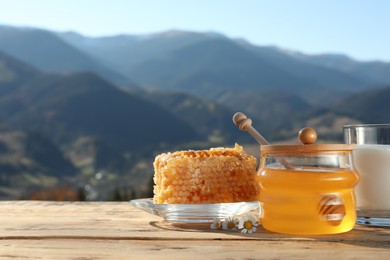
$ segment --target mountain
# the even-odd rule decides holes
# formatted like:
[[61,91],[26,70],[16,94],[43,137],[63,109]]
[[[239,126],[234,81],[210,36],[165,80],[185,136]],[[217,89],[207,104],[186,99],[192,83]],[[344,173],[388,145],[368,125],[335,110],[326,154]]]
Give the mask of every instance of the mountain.
[[170,90],[151,90],[147,91],[138,91],[133,93],[152,102],[160,105],[191,126],[196,131],[202,135],[208,136],[211,143],[214,140],[224,143],[245,142],[254,141],[247,134],[243,134],[232,122],[232,117],[234,113],[240,111],[246,113],[253,121],[253,125],[259,129],[271,141],[278,140],[282,136],[290,139],[288,133],[286,136],[286,130],[305,121],[310,114],[315,108],[302,98],[295,94],[290,92],[269,90],[263,91],[227,91],[215,100],[201,99],[182,92],[178,92]]
[[[326,100],[334,98],[338,99],[355,92],[371,88],[379,87],[390,83],[390,64],[383,62],[360,62],[343,55],[308,55],[275,47],[257,46],[242,40],[230,39],[223,35],[211,32],[203,33],[181,31],[175,30],[159,33],[140,35],[118,35],[106,37],[88,37],[72,32],[58,33],[35,29],[0,26],[0,49],[43,70],[59,72],[92,71],[119,85],[129,88],[135,87],[128,79],[134,77],[142,84],[157,87],[166,87],[166,85],[187,85],[191,84],[205,88],[212,86],[226,84],[221,78],[221,73],[214,70],[197,71],[191,61],[192,56],[178,57],[181,49],[203,43],[218,40],[222,43],[226,41],[238,45],[260,59],[268,65],[272,65],[262,76],[276,74],[281,77],[271,79],[273,85],[280,85],[280,81],[289,82],[291,87],[308,86],[297,92],[304,92],[309,89],[307,100],[313,104],[323,103],[327,105],[334,103]],[[229,78],[236,84],[245,85],[250,81],[252,85],[261,86],[270,82],[265,79],[261,81],[243,67],[239,74]],[[169,66],[186,65],[178,72],[187,74],[180,75],[171,73],[178,67],[169,68]],[[325,98],[321,99],[315,98],[319,90]],[[248,67],[254,65],[249,61],[245,61],[244,57],[242,61]],[[211,55],[207,50],[203,53],[196,52],[201,56]],[[26,49],[25,42],[33,43]],[[226,49],[225,44],[221,44],[221,49]],[[159,66],[163,66],[164,71],[160,71]],[[304,97],[305,93],[298,93]],[[229,59],[230,54],[225,59]]]
[[381,83],[382,85],[386,84],[390,84],[390,63],[386,62],[378,61],[368,61],[364,62],[353,59],[345,55],[337,54],[306,55],[301,53],[295,53],[291,53],[294,57],[310,64],[319,65],[323,67],[328,68],[336,69],[344,73],[347,73],[356,77],[364,77],[371,80]]
[[[328,64],[325,62],[315,62],[318,57],[326,56],[327,57],[333,55],[305,55],[301,53],[290,51],[275,47],[261,46],[254,45],[242,39],[232,39],[217,33],[201,33],[172,30],[166,32],[143,35],[121,35],[106,37],[87,37],[73,32],[61,33],[56,33],[59,37],[68,43],[87,53],[124,74],[129,74],[132,68],[138,64],[158,57],[162,57],[171,52],[200,42],[216,39],[222,39],[233,42],[250,51],[261,58],[295,76],[314,79],[320,86],[336,89],[340,87],[356,91],[362,88],[380,84],[387,81],[380,80],[383,76],[388,78],[389,72],[378,69],[380,64],[390,66],[388,63],[367,63],[354,61],[355,64],[361,64],[374,65],[372,71],[378,73],[371,76],[359,73],[349,73],[348,70],[343,70],[339,68],[338,61]],[[371,71],[368,67],[365,71]]]
[[244,40],[232,39],[216,33],[200,33],[180,31],[169,31],[167,32],[144,35],[122,35],[93,38],[70,32],[56,34],[63,40],[123,74],[137,81],[142,85],[155,88],[173,88],[195,94],[214,98],[233,86],[240,89],[254,89],[258,90],[277,87],[288,88],[295,92],[312,104],[324,106],[329,106],[350,94],[364,90],[381,86],[388,81],[388,63],[373,63],[355,62],[359,67],[352,71],[343,68],[343,63],[339,66],[337,62],[330,64],[315,62],[316,56],[306,55],[276,47],[258,46],[251,44]]
[[314,79],[317,82],[324,88],[332,90],[337,90],[341,88],[345,91],[349,91],[356,92],[366,88],[380,85],[380,79],[374,77],[368,78],[358,74],[351,74],[346,71],[342,71],[336,66],[324,66],[324,64],[308,62],[303,59],[293,55],[292,53],[276,47],[272,47],[256,46],[244,41],[239,41],[240,45],[255,53],[265,60],[278,67],[295,76]]
[[361,121],[351,116],[346,115],[337,111],[329,109],[312,109],[303,114],[291,121],[287,121],[287,124],[282,125],[278,128],[276,135],[277,136],[276,141],[287,140],[282,142],[298,143],[297,135],[300,130],[304,127],[311,127],[315,129],[317,133],[317,143],[343,143],[343,125],[354,124],[361,124]]
[[132,150],[150,146],[158,146],[161,142],[178,143],[200,138],[190,127],[159,107],[127,93],[120,91],[101,78],[91,73],[80,73],[65,76],[49,76],[30,81],[6,96],[0,97],[0,116],[19,128],[26,128],[38,130],[53,138],[56,142],[63,143],[84,135],[91,136],[99,136],[112,146],[120,150]]
[[231,41],[223,39],[211,39],[190,45],[139,64],[132,70],[130,75],[137,81],[146,86],[181,89],[193,93],[200,93],[204,95],[217,91],[221,92],[231,89],[239,90],[260,89],[282,89],[287,90],[293,87],[298,90],[319,86],[311,80],[295,77],[278,68],[247,51]]
[[100,61],[103,64],[111,65],[111,68],[128,76],[130,70],[138,63],[163,55],[168,52],[208,39],[219,38],[227,38],[217,33],[203,33],[189,32],[174,30],[165,32],[143,35],[121,35],[102,37],[87,37],[74,32],[56,33],[59,37],[69,44],[79,49]]
[[[60,149],[48,138],[40,133],[29,131],[11,130],[0,130],[0,152],[2,156],[0,171],[4,174],[12,175],[14,173],[26,171],[27,168],[34,169],[34,172],[41,173],[51,176],[60,176],[62,177],[74,175],[78,170],[63,155]],[[5,172],[4,168],[9,168]]]
[[295,122],[302,122],[301,118],[303,118],[306,113],[315,109],[308,102],[296,94],[287,91],[267,90],[262,91],[256,91],[226,92],[217,99],[218,102],[235,111],[239,111],[244,112],[247,116],[253,120],[253,125],[256,127],[271,141],[280,139],[280,136],[283,136],[282,132],[289,128]]
[[38,70],[33,67],[21,62],[18,60],[0,51],[0,94],[3,94],[11,88],[16,85],[18,85],[28,81],[28,80],[39,76],[42,74]]
[[[238,110],[247,111],[272,134],[278,135],[278,131],[272,130],[288,125],[290,121],[298,120],[299,114],[304,114],[320,106],[326,106],[330,108],[351,94],[380,86],[388,81],[388,63],[380,62],[361,62],[342,55],[308,55],[275,47],[257,46],[242,40],[232,39],[216,33],[199,33],[180,31],[170,31],[161,33],[141,35],[122,35],[93,38],[70,32],[64,33],[54,33],[42,30],[1,27],[6,40],[0,43],[10,49],[34,38],[33,44],[39,42],[31,35],[40,35],[47,43],[56,42],[49,46],[61,46],[66,49],[71,48],[77,56],[92,59],[94,63],[104,64],[112,70],[134,79],[144,86],[162,90],[142,97],[168,109],[185,123],[192,125],[188,117],[202,118],[198,115],[206,113],[212,118],[216,118],[208,107],[217,106],[223,110],[215,110],[227,121],[229,112]],[[211,125],[211,119],[207,119],[203,125],[210,125],[210,128],[203,126],[196,129],[196,133],[207,134],[221,127]],[[13,104],[6,107],[7,112],[17,110],[24,101],[19,96]],[[10,72],[0,68],[0,80],[10,79]],[[55,77],[49,80],[45,75],[43,79],[34,81],[44,85],[49,81],[56,81]],[[162,93],[168,89],[182,92],[182,94]],[[188,96],[188,94],[195,94],[203,99]],[[76,68],[77,63],[68,66]],[[20,35],[30,35],[22,39]],[[63,65],[69,64],[65,58]],[[190,104],[185,109],[182,104]],[[224,138],[230,138],[228,133]],[[1,92],[6,90],[3,86]]]
[[0,26],[0,51],[18,59],[39,69],[46,72],[66,74],[83,71],[88,71],[96,73],[109,80],[117,84],[124,85],[128,87],[134,87],[133,83],[123,75],[105,67],[88,55],[74,47],[66,43],[53,33],[49,31],[31,28],[22,28],[6,26]]
[[0,83],[0,118],[11,125],[18,128],[34,129],[41,132],[50,137],[58,143],[66,142],[84,135],[102,137],[107,143],[119,150],[131,150],[151,146],[158,146],[164,142],[175,144],[182,142],[197,140],[201,138],[193,129],[167,111],[158,106],[118,89],[95,74],[89,73],[80,73],[68,75],[49,75],[42,73],[23,63],[6,55],[0,54],[0,72],[5,75],[14,75],[5,77]]
[[33,189],[38,189],[55,185],[59,183],[65,183],[79,173],[78,171],[69,160],[65,158],[61,150],[50,139],[43,135],[36,132],[7,129],[0,129],[0,197],[3,199],[19,199],[26,196]]
[[390,123],[390,114],[387,112],[390,111],[390,87],[386,87],[379,89],[369,90],[350,96],[343,100],[339,105],[335,107],[335,111],[342,113],[357,119],[365,123],[377,124],[380,123]]
[[207,136],[210,142],[229,143],[233,143],[239,139],[242,136],[239,132],[237,128],[232,122],[232,118],[234,111],[211,100],[201,99],[182,92],[150,90],[148,91],[137,91],[135,94],[163,107],[173,113],[177,117],[189,125],[199,134],[203,136]]
[[334,140],[338,142],[343,142],[343,134],[342,130],[343,125],[356,124],[388,124],[390,121],[390,115],[386,112],[390,110],[390,86],[384,88],[367,90],[346,97],[341,101],[329,108],[322,109],[312,108],[303,113],[288,124],[278,128],[282,131],[276,134],[280,138],[293,138],[302,127],[307,126],[315,128],[320,140],[327,141]]
[[[104,65],[119,74],[124,75],[128,78],[134,77],[142,84],[160,87],[160,81],[164,80],[162,87],[168,85],[187,85],[195,81],[194,85],[207,89],[211,86],[225,84],[218,73],[214,71],[194,71],[186,75],[173,74],[168,70],[175,71],[176,67],[168,68],[182,63],[176,62],[178,57],[172,57],[173,53],[181,49],[207,41],[216,40],[223,40],[235,43],[277,69],[274,73],[280,74],[280,79],[290,82],[292,88],[303,85],[310,85],[304,90],[297,90],[299,94],[312,104],[330,105],[348,95],[365,89],[377,87],[389,82],[390,63],[380,62],[361,62],[339,55],[307,55],[274,47],[256,46],[245,41],[232,39],[217,33],[201,33],[172,30],[166,32],[141,35],[118,35],[106,37],[87,37],[73,32],[57,33],[46,32],[57,36],[62,42],[85,56],[93,57],[94,61]],[[233,81],[243,85],[250,81],[259,79],[249,77],[244,73],[243,77],[236,76]],[[261,85],[268,81],[253,82],[252,84]],[[187,72],[191,70],[184,67],[180,72]],[[164,66],[165,71],[160,71],[159,65]],[[299,81],[289,80],[292,78],[299,79]],[[200,55],[210,55],[206,51],[205,53]],[[215,91],[217,96],[221,91]],[[201,94],[208,90],[201,90]],[[277,81],[271,83],[278,85]],[[284,79],[286,73],[288,77]],[[156,60],[158,64],[154,64]],[[152,68],[148,68],[152,64]]]

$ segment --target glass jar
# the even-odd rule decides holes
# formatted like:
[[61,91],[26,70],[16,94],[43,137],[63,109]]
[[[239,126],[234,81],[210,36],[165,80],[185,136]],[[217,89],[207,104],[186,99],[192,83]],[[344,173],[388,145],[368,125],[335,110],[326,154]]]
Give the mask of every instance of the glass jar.
[[358,184],[359,174],[354,170],[352,155],[353,145],[337,144],[314,144],[316,137],[315,131],[309,127],[301,130],[299,137],[303,144],[297,145],[261,145],[261,158],[259,170],[259,182],[261,187],[260,200],[262,207],[261,223],[265,229],[274,232],[289,234],[310,235],[343,233],[352,229],[356,221],[356,205],[354,187]]

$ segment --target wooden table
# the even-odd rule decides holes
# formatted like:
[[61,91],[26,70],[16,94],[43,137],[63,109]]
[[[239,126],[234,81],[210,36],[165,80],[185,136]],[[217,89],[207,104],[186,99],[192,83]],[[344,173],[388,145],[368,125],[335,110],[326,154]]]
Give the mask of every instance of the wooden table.
[[357,225],[354,230],[345,234],[308,237],[301,237],[276,234],[268,232],[261,228],[254,234],[242,234],[238,232],[220,231],[212,231],[208,225],[200,224],[171,224],[164,221],[159,217],[142,211],[126,203],[95,202],[91,203],[68,203],[24,201],[6,201],[0,203],[0,259],[146,259],[304,259],[390,259],[390,229],[384,228],[370,228]]

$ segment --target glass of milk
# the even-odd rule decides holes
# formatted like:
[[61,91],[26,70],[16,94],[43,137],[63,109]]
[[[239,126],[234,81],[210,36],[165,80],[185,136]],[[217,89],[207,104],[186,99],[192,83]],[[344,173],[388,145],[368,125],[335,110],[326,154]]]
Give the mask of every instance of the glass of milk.
[[357,216],[357,224],[376,226],[390,226],[390,124],[361,124],[359,125],[346,125],[343,127],[344,139],[347,144],[356,144],[357,148],[353,152],[353,157],[355,166],[360,175],[360,180],[355,190],[356,194]]

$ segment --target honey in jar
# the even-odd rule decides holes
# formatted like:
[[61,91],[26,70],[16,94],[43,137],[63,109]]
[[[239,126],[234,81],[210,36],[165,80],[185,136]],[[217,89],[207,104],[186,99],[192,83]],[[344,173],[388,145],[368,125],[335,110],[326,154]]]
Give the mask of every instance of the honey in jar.
[[356,221],[356,205],[354,189],[358,182],[359,177],[353,165],[352,154],[353,146],[341,144],[314,144],[316,137],[315,131],[309,127],[301,130],[299,137],[303,144],[297,145],[261,145],[261,159],[259,171],[259,180],[261,188],[260,197],[262,208],[261,223],[266,230],[279,233],[305,235],[332,234],[347,232],[352,229]]

